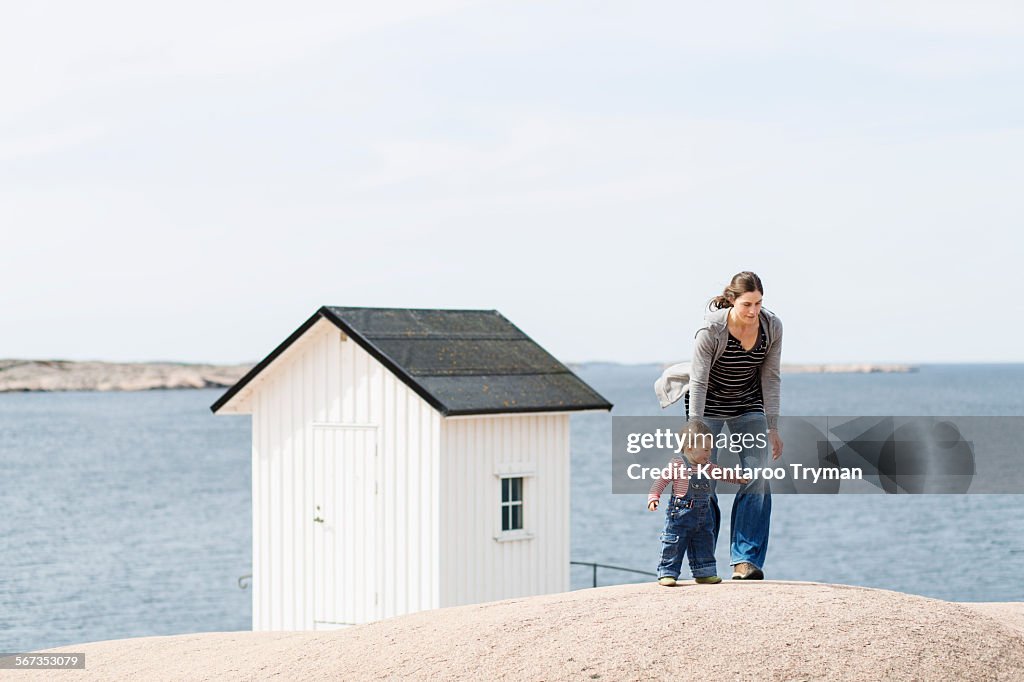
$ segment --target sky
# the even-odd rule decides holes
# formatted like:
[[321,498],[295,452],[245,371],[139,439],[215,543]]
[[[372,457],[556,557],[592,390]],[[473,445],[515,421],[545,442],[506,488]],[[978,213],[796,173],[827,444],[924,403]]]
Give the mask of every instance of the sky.
[[785,322],[783,362],[1024,362],[1024,295],[1019,291],[1024,207],[1024,6],[1013,2],[539,2],[398,1],[362,2],[99,2],[8,3],[0,12],[0,330],[0,358],[234,363],[260,360],[322,305],[497,309],[562,361],[665,362],[688,358],[706,304],[740,270],[754,270],[765,284],[764,303]]

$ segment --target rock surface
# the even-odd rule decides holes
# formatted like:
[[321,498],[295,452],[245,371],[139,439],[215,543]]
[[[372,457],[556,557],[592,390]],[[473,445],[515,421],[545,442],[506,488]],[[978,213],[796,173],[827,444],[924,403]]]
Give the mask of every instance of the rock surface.
[[1024,634],[1019,629],[1024,603],[974,605],[936,600],[889,591],[826,584],[771,581],[698,586],[689,581],[671,589],[649,584],[615,586],[422,612],[331,632],[232,632],[153,637],[74,645],[50,651],[85,652],[86,670],[20,671],[17,680],[293,680],[435,679],[478,680],[1021,680],[1024,676]]

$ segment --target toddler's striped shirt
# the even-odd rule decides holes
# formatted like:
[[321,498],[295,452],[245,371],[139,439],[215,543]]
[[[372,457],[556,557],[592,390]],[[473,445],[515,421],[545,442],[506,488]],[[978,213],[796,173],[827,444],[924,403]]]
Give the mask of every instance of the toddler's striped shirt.
[[[668,465],[672,473],[671,478],[660,478],[654,481],[649,493],[648,504],[652,501],[658,500],[671,479],[672,485],[672,497],[684,497],[688,490],[690,476],[697,472],[697,467],[685,460],[677,457],[672,459]],[[722,468],[713,462],[708,462],[706,471],[710,472]]]

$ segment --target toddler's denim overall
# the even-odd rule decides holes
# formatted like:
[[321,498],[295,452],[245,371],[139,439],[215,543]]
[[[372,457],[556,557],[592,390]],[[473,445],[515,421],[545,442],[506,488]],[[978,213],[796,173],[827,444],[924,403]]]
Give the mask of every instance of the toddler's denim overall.
[[657,573],[659,578],[667,576],[679,578],[684,552],[688,558],[693,578],[715,576],[717,571],[714,555],[715,540],[714,515],[711,506],[711,481],[706,478],[698,478],[695,473],[689,482],[687,494],[682,497],[673,496],[666,507],[666,518],[664,530],[661,535],[662,545],[661,559]]

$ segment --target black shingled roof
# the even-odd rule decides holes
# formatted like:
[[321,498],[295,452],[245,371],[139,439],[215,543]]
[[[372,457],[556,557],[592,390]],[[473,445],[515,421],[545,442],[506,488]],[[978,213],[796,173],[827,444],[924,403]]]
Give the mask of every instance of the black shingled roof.
[[500,413],[517,413],[611,409],[611,404],[498,312],[493,310],[463,310],[367,308],[324,306],[223,395],[210,409],[215,413],[321,317],[326,318],[378,360],[432,406],[446,416]]

